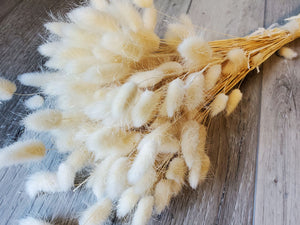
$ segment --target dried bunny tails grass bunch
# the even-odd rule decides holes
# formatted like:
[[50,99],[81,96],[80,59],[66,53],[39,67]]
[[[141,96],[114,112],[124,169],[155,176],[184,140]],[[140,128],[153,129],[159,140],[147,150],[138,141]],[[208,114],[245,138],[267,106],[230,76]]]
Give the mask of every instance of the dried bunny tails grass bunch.
[[[33,197],[40,192],[69,191],[74,185],[74,179],[77,172],[90,165],[94,167],[86,186],[92,189],[98,200],[95,204],[82,213],[79,219],[79,224],[91,225],[103,223],[110,214],[111,210],[116,209],[118,217],[123,217],[130,213],[134,213],[132,223],[136,225],[145,225],[153,213],[161,213],[169,203],[172,197],[176,196],[187,182],[194,190],[205,179],[210,167],[210,161],[206,153],[205,145],[209,120],[224,111],[229,115],[234,111],[243,96],[239,89],[232,90],[246,75],[250,71],[256,68],[277,50],[300,35],[300,18],[295,18],[284,26],[269,30],[260,29],[247,37],[208,42],[197,36],[189,17],[181,16],[179,23],[169,24],[164,39],[160,39],[155,33],[156,13],[152,0],[135,0],[133,5],[130,1],[113,0],[109,2],[102,0],[91,0],[89,4],[70,11],[65,22],[52,22],[44,25],[51,32],[50,41],[39,47],[39,52],[48,58],[46,65],[49,72],[24,74],[19,77],[21,84],[39,87],[48,98],[55,99],[55,109],[44,109],[36,111],[25,118],[23,122],[28,130],[47,132],[54,137],[57,150],[61,152],[69,152],[69,156],[59,167],[56,173],[44,172],[32,175],[25,186],[29,194]],[[30,142],[12,146],[2,151],[0,159],[8,165],[13,162],[17,163],[37,159],[44,154],[44,149],[39,142]],[[15,86],[1,79],[2,99],[8,99],[15,90]],[[25,102],[28,107],[34,109],[41,107],[44,101],[39,95]],[[285,48],[280,54],[293,58],[295,54]]]

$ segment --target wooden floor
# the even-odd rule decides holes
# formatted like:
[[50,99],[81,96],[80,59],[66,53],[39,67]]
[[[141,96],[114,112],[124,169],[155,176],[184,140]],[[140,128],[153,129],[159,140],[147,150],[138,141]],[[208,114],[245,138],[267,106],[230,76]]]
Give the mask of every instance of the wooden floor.
[[[300,224],[300,75],[300,58],[293,61],[288,61],[273,55],[261,68],[261,73],[251,72],[241,85],[241,89],[244,95],[242,102],[233,115],[227,118],[220,116],[213,121],[209,130],[208,152],[212,162],[212,171],[206,182],[196,191],[186,188],[160,216],[154,216],[149,224],[156,225],[213,225],[245,224],[268,225],[293,225]],[[160,0],[154,1],[160,12],[160,24],[157,29],[160,34],[165,30],[166,21],[172,21],[182,13],[188,13],[201,34],[209,40],[230,37],[227,35],[244,36],[259,27],[267,27],[275,22],[282,22],[283,18],[300,13],[300,0]],[[42,24],[50,19],[49,13],[60,15],[71,9],[78,0],[0,0],[0,75],[15,81],[18,74],[38,70],[45,60],[37,52],[37,46],[42,43],[45,33]],[[24,184],[28,175],[36,171],[50,169],[55,170],[64,157],[50,150],[45,160],[37,164],[0,169],[0,224],[16,225],[18,219],[29,215],[34,217],[50,219],[57,224],[77,225],[75,220],[69,219],[77,216],[79,212],[96,200],[90,191],[82,190],[51,195],[42,195],[31,200],[24,191]],[[24,127],[18,123],[29,111],[23,107],[23,102],[28,96],[14,96],[13,101],[0,103],[0,145],[5,146],[29,134],[24,132]],[[33,93],[34,89],[21,86],[17,81],[18,87],[17,93]],[[129,224],[128,220],[118,222],[113,214],[107,224]],[[290,45],[300,53],[300,39]],[[48,148],[51,148],[51,141],[40,135],[46,141]]]

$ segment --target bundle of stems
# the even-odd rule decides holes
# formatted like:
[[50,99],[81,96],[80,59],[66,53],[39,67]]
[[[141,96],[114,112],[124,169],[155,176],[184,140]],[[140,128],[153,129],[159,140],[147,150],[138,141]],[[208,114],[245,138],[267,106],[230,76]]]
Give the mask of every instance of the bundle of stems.
[[[176,196],[187,182],[194,190],[205,179],[210,167],[210,160],[206,153],[206,146],[207,127],[211,118],[225,111],[229,115],[235,110],[243,95],[236,87],[250,71],[256,68],[282,47],[300,36],[300,17],[293,17],[286,25],[271,29],[260,29],[245,37],[207,42],[197,35],[189,18],[184,15],[180,17],[179,22],[169,25],[164,38],[160,39],[154,32],[157,12],[151,0],[135,0],[134,4],[128,1],[114,0],[108,2],[104,0],[91,0],[90,2],[71,11],[66,20],[47,23],[45,26],[50,33],[48,41],[39,47],[39,52],[49,58],[45,65],[47,70],[41,73],[29,73],[20,75],[19,79],[22,84],[40,88],[45,96],[53,101],[54,109],[44,107],[30,114],[22,121],[27,129],[39,132],[46,132],[53,137],[58,151],[70,153],[68,157],[59,167],[57,172],[40,172],[32,175],[26,185],[27,192],[32,197],[41,192],[51,193],[69,190],[74,187],[74,179],[77,172],[88,166],[92,166],[93,170],[86,182],[86,187],[91,188],[98,201],[81,214],[78,223],[87,225],[100,224],[106,220],[112,210],[116,208],[118,217],[124,217],[135,210],[132,221],[134,225],[146,224],[153,212],[159,214],[167,207],[172,197]],[[34,140],[14,144],[3,149],[0,154],[1,167],[41,159],[45,153],[45,148],[41,142]],[[1,80],[0,92],[2,100],[8,100],[16,89],[15,85],[6,80]],[[32,109],[42,107],[43,101],[40,96],[34,96],[25,104]],[[284,49],[281,54],[289,59],[296,55],[291,49]],[[36,219],[28,218],[23,220],[24,224]]]

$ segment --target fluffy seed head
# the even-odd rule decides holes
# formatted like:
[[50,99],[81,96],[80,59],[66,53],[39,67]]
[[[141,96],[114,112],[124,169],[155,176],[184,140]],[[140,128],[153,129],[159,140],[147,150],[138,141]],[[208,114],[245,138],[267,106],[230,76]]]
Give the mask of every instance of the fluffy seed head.
[[133,217],[132,224],[133,225],[146,225],[148,220],[150,219],[152,212],[154,203],[154,199],[153,196],[145,196],[147,197],[143,197],[139,202],[136,210]]
[[204,100],[204,92],[203,94],[205,82],[202,72],[197,72],[189,75],[186,81],[185,103],[186,106],[189,111],[193,110],[199,106]]
[[222,69],[222,72],[225,74],[235,74],[239,72],[242,68],[247,68],[247,58],[244,51],[240,48],[236,48],[231,50],[227,53],[228,61]]
[[229,94],[228,99],[228,100],[226,108],[226,112],[227,116],[231,114],[235,109],[241,100],[242,98],[242,94],[240,90],[239,89],[235,89]]
[[179,109],[183,102],[184,96],[185,95],[184,82],[179,78],[177,78],[170,83],[168,87],[167,94],[165,100],[166,108],[168,117],[173,117],[174,115]]
[[28,218],[21,219],[18,224],[21,225],[51,225],[51,224],[45,221],[38,219],[36,219],[32,217],[26,217]]
[[41,110],[33,113],[29,115],[25,118],[23,122],[27,129],[31,130],[40,131],[45,131],[57,128],[60,124],[62,120],[62,115],[60,111],[49,109],[44,109],[46,110]]
[[172,187],[172,182],[169,180],[162,179],[156,184],[154,197],[155,201],[155,211],[159,214],[164,210],[166,206],[168,206],[170,201],[173,194]]
[[6,79],[0,77],[0,100],[5,101],[10,100],[15,92],[17,88],[16,89],[16,85],[12,82]]
[[216,116],[218,114],[223,111],[226,107],[228,99],[228,96],[223,93],[221,93],[217,95],[214,100],[210,105],[210,112],[212,117]]
[[184,159],[180,157],[176,157],[178,158],[174,158],[170,163],[166,174],[166,178],[170,180],[174,180],[175,182],[179,184],[183,184],[184,182],[185,177],[187,172],[187,168]]
[[39,96],[41,95],[36,95],[34,96],[33,96],[26,100],[25,103],[26,107],[28,107],[28,108],[33,110],[36,109],[40,108],[44,103],[44,101],[43,97]]
[[190,37],[190,38],[183,39],[185,40],[178,46],[178,51],[183,58],[185,59],[187,64],[193,68],[200,68],[208,64],[212,56],[212,50],[208,43],[203,40],[202,38],[198,37]]
[[98,225],[103,223],[108,217],[110,213],[112,208],[112,204],[111,200],[107,199],[101,200],[103,201],[98,202],[89,208],[85,211],[83,213],[79,219],[79,225]]
[[297,57],[298,55],[299,54],[292,49],[288,47],[282,47],[278,52],[280,56],[281,56],[287,59],[291,60]]
[[144,26],[145,28],[151,30],[152,32],[155,28],[157,21],[157,10],[153,7],[149,7],[151,8],[148,8],[144,10],[143,19]]
[[43,158],[46,150],[44,145],[42,142],[33,140],[28,140],[30,141],[23,141],[17,142],[13,144],[2,149],[1,148],[0,155],[0,168],[3,167],[10,166],[16,164],[25,163],[39,160]]
[[117,209],[117,213],[119,218],[121,218],[125,216],[134,208],[138,201],[140,197],[138,194],[136,194],[133,188],[129,188],[123,192],[118,202]]
[[144,8],[148,8],[153,6],[153,0],[134,0],[133,2],[139,7]]
[[218,64],[213,66],[208,69],[206,74],[205,77],[205,89],[208,90],[209,90],[214,87],[218,80],[221,74],[221,69],[222,71],[221,65]]
[[21,84],[28,86],[41,87],[49,81],[53,79],[55,76],[55,74],[53,73],[41,73],[36,72],[32,73],[26,73],[18,76],[18,80],[22,83]]

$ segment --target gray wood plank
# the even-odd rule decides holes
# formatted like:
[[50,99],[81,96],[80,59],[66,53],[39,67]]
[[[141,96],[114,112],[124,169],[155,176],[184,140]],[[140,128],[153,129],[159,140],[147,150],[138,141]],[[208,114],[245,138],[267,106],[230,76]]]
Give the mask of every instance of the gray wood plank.
[[0,21],[2,21],[4,17],[8,15],[22,0],[0,0]]
[[[300,103],[300,76],[299,71],[300,69],[299,58],[292,61],[287,61],[274,55],[264,66],[264,74],[262,84],[262,98],[259,137],[259,145],[257,175],[256,193],[255,202],[255,224],[259,225],[262,224],[286,225],[299,224],[300,217],[299,213],[300,191],[300,183],[299,179],[300,167],[299,161],[300,157],[299,147],[300,143],[299,133],[300,133],[299,111]],[[270,25],[279,18],[283,18],[298,14],[300,13],[300,4],[298,0],[288,0],[283,2],[278,0],[271,1],[267,1],[266,10],[266,25]],[[290,45],[296,51],[300,52],[300,41],[298,40]]]

